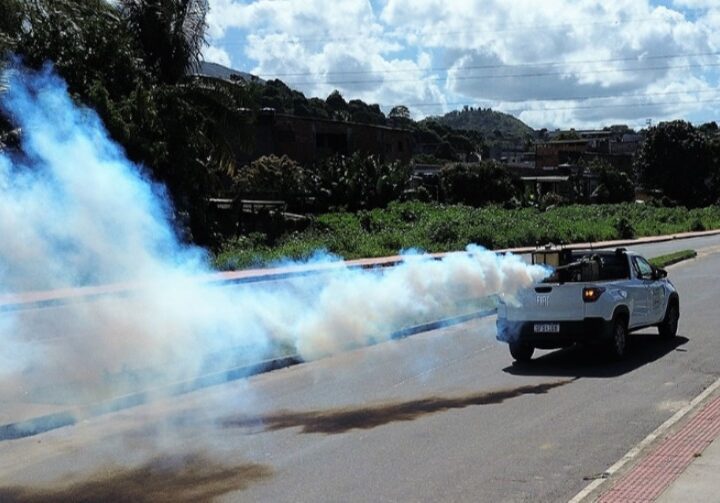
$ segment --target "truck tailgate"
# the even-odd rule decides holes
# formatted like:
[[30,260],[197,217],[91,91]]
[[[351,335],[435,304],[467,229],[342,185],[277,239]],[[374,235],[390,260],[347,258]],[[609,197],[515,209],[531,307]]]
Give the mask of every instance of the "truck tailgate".
[[538,321],[562,321],[583,319],[585,312],[585,304],[582,298],[582,291],[586,285],[582,283],[568,283],[564,284],[540,284],[520,291],[516,297],[516,302],[507,302],[505,309],[499,310],[505,312],[505,317],[509,320]]

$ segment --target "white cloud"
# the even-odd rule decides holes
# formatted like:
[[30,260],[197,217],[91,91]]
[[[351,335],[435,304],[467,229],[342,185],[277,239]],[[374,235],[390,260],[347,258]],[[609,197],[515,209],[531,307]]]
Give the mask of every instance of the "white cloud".
[[228,52],[224,49],[210,45],[203,52],[203,59],[206,61],[220,64],[229,67],[232,65],[231,58]]
[[[707,54],[720,50],[720,13],[708,0],[674,0],[675,9],[653,4],[650,0],[619,0],[610,3],[597,0],[545,0],[540,7],[536,0],[503,1],[387,0],[376,10],[368,0],[326,1],[259,0],[247,3],[228,0],[211,0],[210,31],[216,48],[232,55],[232,61],[246,63],[240,70],[251,71],[265,77],[276,76],[309,95],[325,96],[338,87],[347,99],[357,98],[386,105],[428,103],[413,110],[415,117],[445,109],[437,104],[463,102],[488,104],[523,114],[533,126],[556,124],[590,125],[590,121],[609,120],[639,121],[650,114],[657,117],[698,113],[698,106],[691,103],[709,95],[662,95],[651,90],[686,86],[691,80],[711,90],[717,83],[717,55]],[[707,7],[701,16],[689,16],[686,7]],[[639,98],[616,97],[645,95],[646,106],[638,106]],[[614,95],[615,99],[589,100],[580,98]],[[599,107],[613,100],[613,107]]]

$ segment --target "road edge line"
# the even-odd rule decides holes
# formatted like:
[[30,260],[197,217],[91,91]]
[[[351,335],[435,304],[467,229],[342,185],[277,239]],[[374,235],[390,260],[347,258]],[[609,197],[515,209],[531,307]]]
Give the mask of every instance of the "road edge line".
[[599,487],[607,481],[625,465],[636,458],[642,451],[697,407],[720,387],[720,378],[718,378],[706,388],[689,403],[677,412],[647,436],[604,472],[602,477],[594,480],[567,502],[570,503],[579,503],[583,501],[595,491]]

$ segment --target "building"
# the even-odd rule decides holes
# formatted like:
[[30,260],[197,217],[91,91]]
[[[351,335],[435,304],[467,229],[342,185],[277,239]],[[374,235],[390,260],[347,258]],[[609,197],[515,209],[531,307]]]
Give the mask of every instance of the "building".
[[377,156],[381,161],[393,161],[410,162],[413,151],[413,139],[412,132],[404,129],[361,123],[339,121],[314,117],[303,117],[277,113],[272,109],[264,109],[258,115],[256,127],[255,149],[250,160],[266,155],[285,155],[302,164],[310,164],[334,155],[349,155],[358,152]]
[[553,167],[568,163],[573,164],[577,164],[583,153],[587,152],[592,145],[593,140],[581,139],[574,139],[570,140],[554,140],[546,142],[537,143],[535,147],[535,164],[537,168]]
[[588,163],[595,159],[603,160],[621,171],[629,172],[632,167],[632,160],[634,155],[640,147],[642,138],[636,133],[602,131],[582,131],[576,132],[578,136],[585,136],[578,139],[554,140],[537,143],[535,147],[535,162],[537,168],[546,168],[558,166],[565,164],[578,164],[582,162]]

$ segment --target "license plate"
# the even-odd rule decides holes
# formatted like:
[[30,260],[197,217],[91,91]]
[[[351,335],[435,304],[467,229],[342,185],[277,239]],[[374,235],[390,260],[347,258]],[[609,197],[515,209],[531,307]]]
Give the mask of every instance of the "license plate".
[[560,324],[534,324],[534,333],[560,333]]

